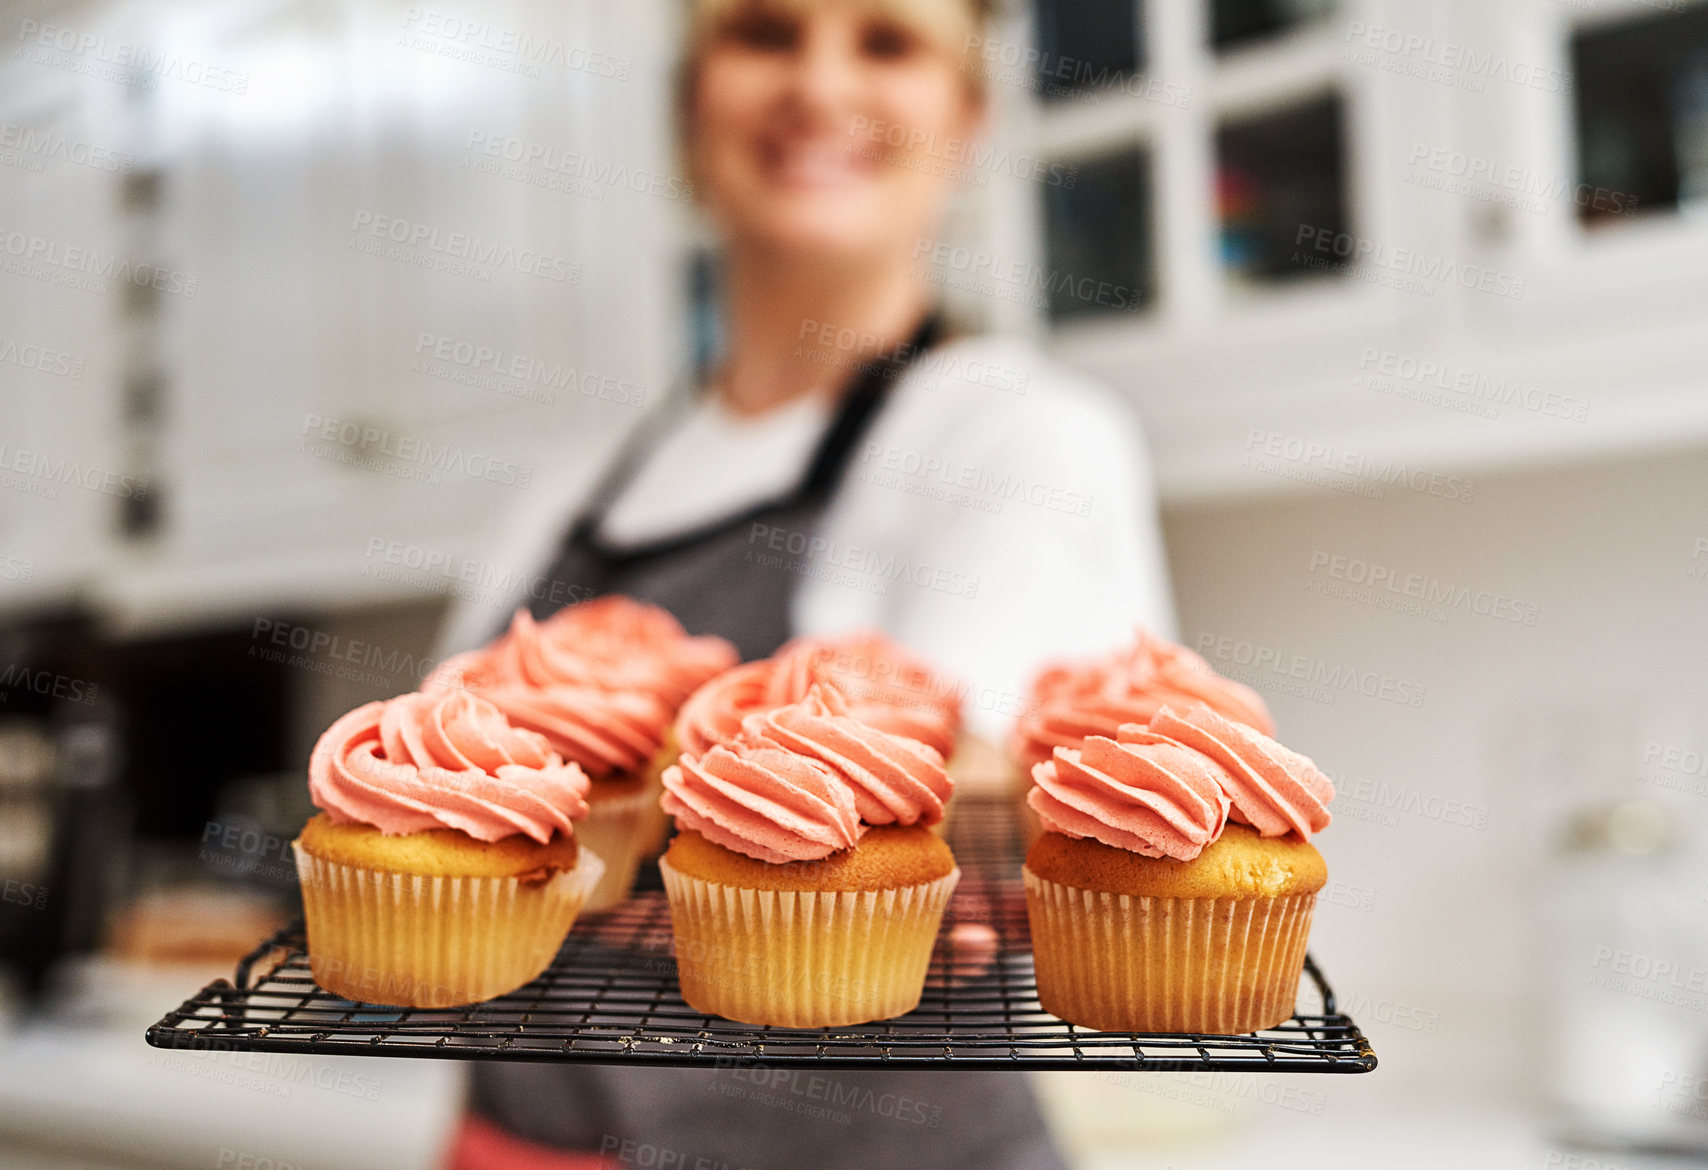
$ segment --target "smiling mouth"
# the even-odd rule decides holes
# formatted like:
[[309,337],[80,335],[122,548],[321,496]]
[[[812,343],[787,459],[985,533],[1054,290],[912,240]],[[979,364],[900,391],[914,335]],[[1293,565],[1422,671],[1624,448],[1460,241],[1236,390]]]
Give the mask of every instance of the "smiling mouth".
[[856,152],[851,144],[836,139],[784,140],[771,139],[762,141],[759,154],[765,176],[785,187],[803,190],[834,190],[870,181],[876,168],[873,161]]

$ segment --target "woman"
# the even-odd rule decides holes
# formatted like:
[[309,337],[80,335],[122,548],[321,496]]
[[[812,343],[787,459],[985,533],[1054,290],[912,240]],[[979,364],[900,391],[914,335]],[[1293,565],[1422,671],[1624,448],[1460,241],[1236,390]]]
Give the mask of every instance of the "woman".
[[[1128,637],[1136,620],[1167,632],[1173,622],[1154,511],[1133,425],[1108,394],[1055,368],[1023,342],[946,336],[922,264],[953,193],[960,153],[981,127],[986,99],[963,54],[980,30],[982,0],[695,0],[680,108],[688,166],[727,248],[727,358],[700,393],[644,422],[593,489],[576,500],[545,489],[493,560],[536,569],[535,616],[602,592],[623,592],[670,608],[692,632],[724,635],[749,658],[768,655],[791,636],[879,626],[968,682],[968,724],[993,739],[1011,724],[1031,675],[1045,658],[1101,650]],[[599,1154],[638,1141],[694,1164],[751,1167],[915,1165],[1025,1168],[1060,1166],[1022,1075],[952,1073],[833,1073],[845,1097],[925,1102],[920,1125],[874,1115],[846,1123],[805,1119],[720,1084],[717,1071],[477,1065],[473,1108],[480,1120],[462,1147],[466,1166],[494,1146],[515,1166],[532,1144]],[[452,617],[448,647],[462,648],[493,634],[492,610],[471,605]]]

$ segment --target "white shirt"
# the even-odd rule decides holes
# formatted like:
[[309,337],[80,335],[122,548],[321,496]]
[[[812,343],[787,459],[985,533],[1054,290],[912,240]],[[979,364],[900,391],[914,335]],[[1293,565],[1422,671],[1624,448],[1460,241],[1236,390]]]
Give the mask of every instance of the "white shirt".
[[[989,336],[962,339],[921,354],[898,383],[857,449],[817,533],[750,532],[754,552],[801,576],[790,617],[798,634],[830,634],[863,627],[880,628],[968,683],[966,715],[970,729],[993,740],[1007,733],[1040,666],[1057,657],[1097,654],[1130,639],[1135,622],[1171,637],[1174,617],[1150,471],[1133,413],[1108,390],[1063,368],[1026,342]],[[635,543],[670,536],[783,494],[799,480],[831,415],[823,402],[803,399],[755,418],[739,418],[715,401],[701,404],[655,448],[607,514],[601,535],[616,544]],[[582,474],[573,490],[549,491],[492,551],[491,563],[546,568],[586,485]],[[451,613],[445,649],[464,649],[491,632],[492,607],[465,601]]]

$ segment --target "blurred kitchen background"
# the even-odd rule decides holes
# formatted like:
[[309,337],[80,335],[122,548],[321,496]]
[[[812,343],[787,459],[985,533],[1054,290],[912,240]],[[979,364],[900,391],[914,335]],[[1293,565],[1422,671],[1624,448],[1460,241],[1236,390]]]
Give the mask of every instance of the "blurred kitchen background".
[[[1054,1077],[1044,1087],[1066,1147],[1081,1167],[1646,1167],[1702,1164],[1708,1145],[1708,3],[1605,0],[1012,0],[976,55],[996,104],[992,138],[968,158],[951,231],[922,255],[962,322],[1023,332],[1125,391],[1142,417],[1159,474],[1183,640],[1265,694],[1290,744],[1316,757],[1341,784],[1313,948],[1383,1061],[1370,1077]],[[301,770],[315,734],[354,703],[411,689],[432,664],[438,621],[452,592],[490,603],[495,626],[516,602],[517,568],[479,559],[488,526],[544,470],[585,461],[717,348],[717,270],[673,149],[670,88],[679,8],[668,0],[427,0],[7,0],[0,25],[0,501],[0,1166],[433,1167],[456,1110],[461,1070],[446,1062],[360,1062],[359,1090],[336,1061],[154,1052],[141,1031],[265,932],[294,884],[287,840],[306,812]]]

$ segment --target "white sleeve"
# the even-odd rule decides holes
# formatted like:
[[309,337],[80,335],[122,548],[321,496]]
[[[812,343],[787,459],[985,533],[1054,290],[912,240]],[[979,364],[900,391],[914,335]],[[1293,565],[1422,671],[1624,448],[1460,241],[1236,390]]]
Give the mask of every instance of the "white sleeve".
[[998,741],[1013,723],[1039,667],[1053,658],[1097,654],[1129,639],[1136,621],[1172,637],[1175,623],[1152,478],[1134,414],[1124,403],[1098,388],[1073,385],[1029,405],[983,436],[978,449],[955,453],[950,459],[973,466],[986,490],[951,500],[925,500],[906,539],[913,558],[976,582],[976,596],[912,587],[895,591],[884,623],[893,635],[939,662],[970,685],[966,714],[971,730]]

